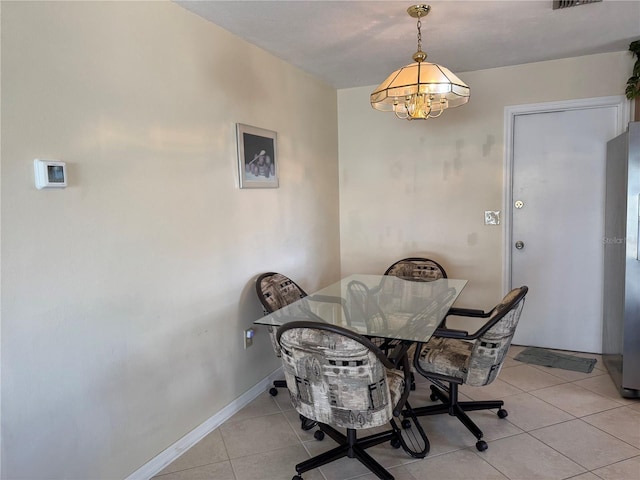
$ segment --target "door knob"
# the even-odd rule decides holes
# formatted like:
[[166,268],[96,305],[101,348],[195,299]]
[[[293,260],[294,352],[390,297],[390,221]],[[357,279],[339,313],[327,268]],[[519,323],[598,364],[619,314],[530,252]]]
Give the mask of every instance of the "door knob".
[[516,241],[515,246],[516,249],[520,250],[524,248],[524,242],[520,241]]

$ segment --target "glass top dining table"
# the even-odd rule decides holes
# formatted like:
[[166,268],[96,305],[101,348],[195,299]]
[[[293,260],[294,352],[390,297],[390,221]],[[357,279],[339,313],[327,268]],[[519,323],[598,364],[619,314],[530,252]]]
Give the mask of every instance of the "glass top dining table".
[[467,280],[446,278],[427,281],[392,276],[357,274],[353,274],[254,322],[256,324],[278,327],[288,322],[304,320],[334,324],[363,335],[373,336],[409,342],[424,342],[428,341],[466,285]]

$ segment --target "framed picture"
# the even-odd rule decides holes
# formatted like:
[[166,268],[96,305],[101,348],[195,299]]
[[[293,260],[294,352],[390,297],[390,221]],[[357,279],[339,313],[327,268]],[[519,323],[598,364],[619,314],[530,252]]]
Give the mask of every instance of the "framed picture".
[[278,178],[278,163],[276,143],[277,137],[276,132],[237,123],[237,142],[239,177],[239,188],[278,188],[279,184]]

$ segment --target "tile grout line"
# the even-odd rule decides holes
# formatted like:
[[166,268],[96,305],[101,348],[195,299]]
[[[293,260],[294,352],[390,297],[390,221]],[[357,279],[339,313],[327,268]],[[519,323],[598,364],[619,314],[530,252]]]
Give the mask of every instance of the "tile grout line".
[[[610,464],[603,465],[595,468],[594,469],[590,469],[577,461],[570,458],[552,446],[548,444],[543,440],[531,435],[535,439],[567,458],[578,465],[584,468],[589,472],[593,473],[592,470],[603,468],[625,461],[640,455],[640,449],[638,449],[632,445],[629,445],[633,448],[637,450],[637,454],[632,456],[625,459],[615,461]],[[575,419],[562,422],[551,426],[555,426],[577,420],[580,421],[586,425],[593,427],[610,437],[628,444],[628,443],[608,433],[601,430],[585,421],[580,418],[575,418]],[[533,432],[541,430],[549,427],[542,427],[537,429],[531,430]]]
[[[623,439],[600,428],[596,425],[594,425],[584,420],[585,417],[590,416],[598,415],[598,414],[614,410],[618,408],[625,408],[624,406],[620,406],[613,409],[602,411],[604,412],[599,412],[592,414],[587,415],[578,419],[581,420],[586,424],[613,438],[614,438],[630,446],[638,451],[638,455],[640,455],[640,449],[638,446],[634,445]],[[634,458],[633,456],[629,458]]]

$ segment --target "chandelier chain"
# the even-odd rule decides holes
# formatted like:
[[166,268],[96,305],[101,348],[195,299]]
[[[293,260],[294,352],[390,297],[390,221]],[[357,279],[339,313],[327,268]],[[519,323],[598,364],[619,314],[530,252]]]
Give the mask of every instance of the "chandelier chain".
[[422,49],[422,43],[421,26],[421,22],[420,17],[418,17],[417,22],[417,37],[418,47],[418,51],[421,51]]

